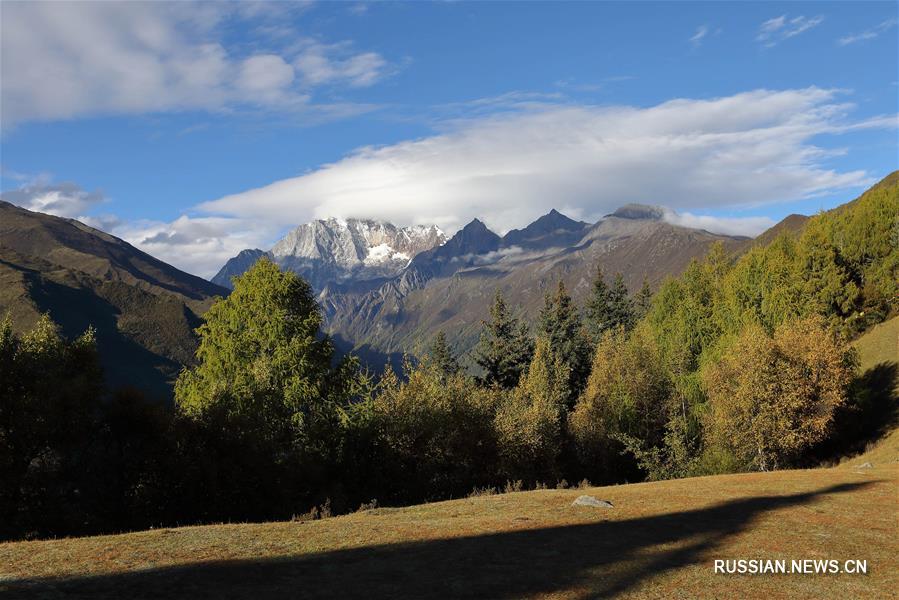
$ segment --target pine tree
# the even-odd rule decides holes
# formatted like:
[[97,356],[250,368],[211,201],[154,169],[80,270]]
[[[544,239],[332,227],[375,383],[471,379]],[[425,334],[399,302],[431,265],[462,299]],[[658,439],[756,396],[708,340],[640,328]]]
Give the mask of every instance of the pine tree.
[[445,377],[453,376],[461,371],[461,367],[457,358],[448,344],[445,333],[441,330],[436,334],[432,343],[429,349],[428,356],[434,367]]
[[614,281],[609,293],[609,303],[610,309],[609,328],[623,327],[627,331],[633,328],[635,321],[635,314],[633,302],[628,296],[628,291],[621,273],[616,273]]
[[604,279],[604,275],[601,267],[597,267],[596,277],[594,279],[590,297],[587,303],[586,312],[588,327],[590,333],[593,340],[598,340],[602,334],[609,326],[611,316],[610,297],[610,291]]
[[564,283],[560,281],[555,294],[545,296],[545,303],[540,315],[540,335],[546,338],[552,350],[559,358],[569,371],[568,392],[568,406],[572,405],[582,390],[589,375],[591,346],[584,329],[578,312],[565,288]]
[[484,326],[475,356],[476,363],[483,369],[484,373],[479,379],[480,384],[487,386],[498,386],[505,389],[512,389],[517,385],[521,376],[530,362],[533,351],[533,342],[530,337],[527,326],[511,315],[501,292],[497,290],[490,312],[491,320],[483,322]]
[[644,277],[642,285],[633,302],[634,314],[634,320],[638,321],[643,319],[649,311],[652,301],[652,292],[648,280]]

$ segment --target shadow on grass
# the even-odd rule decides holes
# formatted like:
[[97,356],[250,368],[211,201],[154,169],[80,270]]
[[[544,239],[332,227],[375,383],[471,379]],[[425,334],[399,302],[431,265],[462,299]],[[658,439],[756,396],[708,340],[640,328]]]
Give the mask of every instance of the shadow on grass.
[[[513,598],[580,589],[582,597],[607,597],[629,591],[645,578],[689,565],[707,563],[710,575],[713,552],[728,538],[751,527],[754,520],[764,513],[809,503],[821,495],[853,492],[871,483],[841,484],[809,493],[741,499],[697,510],[639,518],[426,541],[366,547],[270,559],[207,562],[128,573],[66,579],[41,579],[8,581],[0,590],[15,597],[92,598],[254,598]],[[373,517],[372,525],[388,526]]]
[[834,415],[834,434],[811,451],[802,466],[811,466],[825,462],[836,462],[842,457],[863,453],[866,448],[882,439],[899,425],[899,365],[895,362],[883,362],[868,369],[853,380],[847,403],[840,407]]

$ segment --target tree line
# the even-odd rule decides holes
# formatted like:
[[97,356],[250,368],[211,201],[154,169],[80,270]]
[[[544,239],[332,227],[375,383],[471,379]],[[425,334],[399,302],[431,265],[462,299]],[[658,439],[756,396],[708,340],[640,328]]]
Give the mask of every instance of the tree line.
[[577,306],[561,282],[548,293],[533,329],[498,291],[472,356],[459,358],[442,332],[419,359],[408,358],[401,372],[374,377],[352,356],[339,357],[331,340],[321,333],[322,316],[308,282],[264,259],[236,280],[232,294],[211,306],[200,329],[196,363],[184,369],[175,384],[173,407],[146,400],[137,389],[104,390],[92,331],[67,342],[47,315],[26,335],[15,334],[8,317],[0,332],[0,537],[14,538],[93,533],[205,522],[282,519],[351,511],[363,504],[404,504],[463,496],[477,489],[555,486],[586,479],[607,483],[810,465],[862,438],[872,396],[857,385],[855,358],[846,341],[899,310],[899,196],[895,187],[872,190],[850,205],[812,218],[800,235],[785,234],[734,259],[719,245],[652,294],[648,283],[631,296],[620,274],[608,279],[598,270],[585,306]]

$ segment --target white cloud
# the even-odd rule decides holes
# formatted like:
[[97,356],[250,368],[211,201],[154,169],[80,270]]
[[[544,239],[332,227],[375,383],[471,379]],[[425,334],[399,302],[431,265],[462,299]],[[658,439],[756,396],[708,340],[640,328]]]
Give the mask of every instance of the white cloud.
[[786,15],[780,15],[762,23],[755,39],[766,47],[774,47],[777,43],[796,36],[821,24],[825,18],[821,15],[810,17],[806,17],[802,15],[796,17],[790,18]]
[[244,249],[270,246],[273,239],[279,232],[275,226],[254,220],[216,217],[192,217],[183,215],[171,222],[148,221],[124,222],[117,220],[111,222],[89,217],[80,218],[87,224],[122,238],[144,251],[183,270],[205,277],[210,278],[223,266],[226,261]]
[[[310,94],[314,86],[324,83],[354,86],[370,85],[389,72],[387,61],[375,52],[356,52],[350,43],[327,45],[307,39],[292,30],[290,37],[306,47],[279,47],[275,36],[261,36],[256,40],[271,47],[252,49],[226,42],[228,25],[236,19],[249,26],[258,23],[260,31],[273,27],[284,33],[287,18],[297,5],[286,3],[58,2],[4,2],[0,30],[0,58],[3,77],[0,120],[4,129],[28,120],[57,120],[88,116],[186,110],[218,111],[244,107],[302,110],[316,110]],[[318,79],[309,77],[303,58],[314,48],[332,49],[316,53]]]
[[240,73],[237,86],[249,92],[259,92],[280,91],[291,84],[295,78],[294,69],[279,56],[270,54],[253,56],[243,61],[240,68]]
[[897,19],[893,18],[882,22],[873,28],[857,33],[851,34],[838,39],[837,43],[842,46],[875,39],[885,32],[897,25]]
[[701,229],[720,234],[755,237],[774,225],[775,221],[768,217],[720,217],[705,215],[696,215],[689,212],[679,213],[669,209],[665,209],[664,220],[672,224],[688,228]]
[[88,192],[75,183],[69,182],[51,183],[47,177],[39,177],[38,179],[25,183],[21,188],[0,193],[0,199],[33,211],[41,212],[63,217],[73,218],[103,202],[105,197],[101,191]]
[[[594,220],[629,202],[661,204],[678,211],[697,211],[792,201],[871,183],[872,179],[865,171],[838,172],[822,165],[831,153],[811,143],[816,135],[841,133],[867,127],[896,127],[895,115],[852,122],[847,115],[853,106],[838,102],[836,91],[809,88],[783,91],[759,90],[711,100],[676,99],[653,107],[548,105],[452,122],[454,127],[439,135],[385,146],[362,148],[341,160],[300,176],[201,204],[200,211],[288,225],[330,216],[384,218],[403,225],[434,223],[450,233],[477,216],[499,233],[528,224],[553,206],[575,218]],[[740,231],[756,232],[759,221]]]
[[[569,105],[541,102],[513,111],[503,104],[495,113],[453,120],[441,134],[386,146],[362,148],[343,159],[306,174],[202,204],[191,213],[168,223],[156,221],[122,222],[108,216],[81,218],[180,268],[209,278],[231,257],[246,248],[270,248],[284,229],[321,217],[363,217],[390,220],[398,225],[435,224],[450,234],[477,216],[499,233],[527,225],[553,207],[573,218],[592,222],[628,203],[664,205],[668,222],[720,233],[755,235],[773,223],[765,217],[732,217],[736,209],[790,202],[868,185],[875,180],[865,171],[837,172],[823,163],[837,152],[814,145],[816,135],[837,135],[866,128],[896,128],[896,115],[851,120],[852,105],[841,101],[837,91],[809,88],[779,91],[758,90],[710,100],[676,99],[652,107]],[[60,214],[76,215],[96,205],[103,196],[88,194],[73,184],[44,184],[42,190],[62,188],[72,200]],[[10,201],[22,204],[43,196],[35,189]]]
[[367,87],[375,83],[385,75],[387,63],[379,54],[371,52],[353,54],[348,44],[334,44],[328,45],[315,42],[305,44],[294,61],[294,65],[306,84],[310,86],[344,83],[354,87]]
[[709,29],[707,25],[702,25],[697,28],[695,34],[688,39],[693,45],[698,47],[709,32]]

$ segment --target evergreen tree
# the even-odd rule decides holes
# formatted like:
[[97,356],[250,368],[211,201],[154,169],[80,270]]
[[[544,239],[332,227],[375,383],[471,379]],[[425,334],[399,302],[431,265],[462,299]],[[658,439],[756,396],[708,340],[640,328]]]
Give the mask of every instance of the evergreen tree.
[[628,296],[628,291],[621,274],[616,272],[612,286],[606,284],[601,268],[597,268],[597,274],[593,283],[591,295],[586,307],[588,326],[592,339],[597,342],[606,331],[622,327],[628,331],[632,328],[638,318],[636,305]]
[[591,294],[586,306],[586,312],[588,327],[590,333],[594,341],[599,339],[604,331],[610,327],[611,318],[610,291],[604,279],[604,275],[601,267],[597,267],[597,272],[592,285]]
[[429,358],[433,365],[444,378],[452,376],[457,374],[461,371],[461,367],[457,358],[448,344],[445,333],[441,329],[435,336],[428,353]]
[[631,330],[635,322],[635,315],[634,304],[628,295],[628,291],[621,273],[616,273],[614,281],[609,294],[610,318],[610,328],[615,328],[622,327],[627,331]]
[[633,302],[634,312],[634,318],[636,322],[643,319],[649,311],[652,301],[652,292],[648,280],[644,277],[642,285]]
[[576,308],[562,281],[560,281],[555,294],[545,296],[545,303],[540,315],[540,335],[546,338],[551,349],[566,367],[569,373],[567,402],[569,406],[573,404],[585,385],[590,369],[591,346]]
[[480,384],[487,386],[498,386],[505,389],[515,388],[529,363],[533,352],[533,344],[526,325],[511,315],[501,292],[497,290],[490,312],[491,320],[483,322],[484,326],[475,356],[476,363],[483,369],[484,373],[479,379]]

